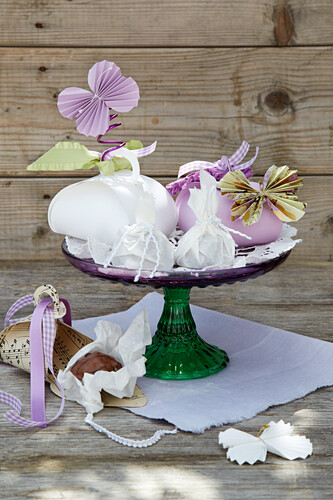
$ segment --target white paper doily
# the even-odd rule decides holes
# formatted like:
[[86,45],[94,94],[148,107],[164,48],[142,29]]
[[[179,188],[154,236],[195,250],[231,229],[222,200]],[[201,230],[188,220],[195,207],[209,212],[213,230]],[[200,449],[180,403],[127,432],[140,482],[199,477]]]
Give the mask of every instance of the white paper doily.
[[[250,247],[237,247],[236,254],[233,265],[223,266],[212,266],[201,270],[231,268],[238,268],[253,264],[259,264],[276,258],[294,248],[296,244],[303,240],[297,239],[293,239],[297,234],[296,228],[284,223],[282,231],[279,237],[276,241],[263,245],[258,245]],[[106,261],[112,250],[112,248],[105,244],[100,242],[92,237],[88,237],[88,241],[66,236],[66,242],[69,253],[76,257],[84,260],[91,259],[97,264],[102,265]],[[178,229],[169,239],[176,247],[178,241],[182,234]],[[186,270],[188,268],[181,268],[177,267],[177,271]],[[158,276],[158,271],[155,276]]]

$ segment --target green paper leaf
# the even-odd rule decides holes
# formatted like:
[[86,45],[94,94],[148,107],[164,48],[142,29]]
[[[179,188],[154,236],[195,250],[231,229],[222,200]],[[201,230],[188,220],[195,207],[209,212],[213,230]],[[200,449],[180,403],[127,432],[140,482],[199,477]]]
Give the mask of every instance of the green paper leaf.
[[[117,171],[126,169],[131,170],[132,168],[131,164],[128,159],[120,157],[115,157],[110,160],[104,161],[100,161],[97,165],[101,172],[108,176],[112,176]],[[141,141],[135,140],[131,140],[125,144],[124,148],[131,150],[142,149],[143,145]]]
[[131,140],[127,142],[124,147],[130,150],[134,150],[143,148],[143,145],[141,141],[137,140]]
[[100,158],[96,158],[83,165],[82,165],[81,169],[85,169],[85,170],[94,168],[94,167],[99,165],[100,161]]
[[50,150],[33,163],[27,167],[27,170],[32,171],[70,171],[80,169],[90,169],[100,162],[97,154],[91,152],[83,145],[77,142],[59,142]]
[[97,164],[99,165],[97,165],[101,172],[108,176],[113,176],[116,171],[128,169],[129,170],[133,169],[132,168],[130,162],[125,158],[117,157],[115,157],[110,160],[102,161]]
[[[83,145],[77,142],[59,142],[50,150],[33,163],[26,168],[30,171],[71,171],[79,169],[91,169],[97,166],[105,175],[112,176],[115,171],[127,169],[131,170],[131,164],[126,158],[118,157],[114,157],[113,159],[101,162],[97,154],[90,151]],[[141,141],[135,140],[130,140],[124,146],[130,150],[135,150],[143,147]]]
[[99,170],[105,174],[105,175],[110,176],[114,175],[115,169],[113,159],[105,161],[103,161],[99,162],[98,166]]

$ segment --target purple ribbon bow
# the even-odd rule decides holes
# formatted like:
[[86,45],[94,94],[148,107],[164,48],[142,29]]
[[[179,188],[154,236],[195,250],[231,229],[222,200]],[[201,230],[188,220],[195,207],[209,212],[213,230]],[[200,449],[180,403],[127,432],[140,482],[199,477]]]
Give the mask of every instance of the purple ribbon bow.
[[246,155],[250,147],[248,143],[244,140],[241,145],[233,155],[229,157],[223,155],[220,159],[213,163],[206,161],[195,161],[182,165],[179,169],[177,180],[167,185],[166,188],[172,196],[176,195],[181,190],[186,188],[191,184],[195,182],[200,182],[200,168],[204,168],[209,173],[218,181],[229,171],[242,170],[246,177],[252,177],[253,173],[251,166],[256,159],[259,151],[259,147],[256,147],[256,153],[252,159],[244,163],[240,163]]
[[[54,342],[56,334],[55,319],[53,311],[49,306],[52,304],[52,298],[43,300],[38,304],[33,313],[30,325],[30,359],[31,365],[30,370],[31,406],[31,421],[20,416],[22,404],[18,398],[4,391],[0,391],[0,402],[7,404],[12,408],[4,416],[7,420],[16,425],[28,427],[44,427],[58,418],[63,411],[65,399],[63,390],[55,376],[53,368],[53,354]],[[60,392],[62,400],[60,408],[55,417],[47,421],[45,413],[45,367],[44,356],[48,367],[54,378]],[[13,324],[21,320],[11,320],[10,318],[19,310],[27,305],[32,304],[34,299],[33,295],[27,295],[17,300],[8,311],[5,320],[5,328],[7,323]],[[69,304],[65,299],[59,299],[66,305],[66,314],[63,320],[66,324],[71,325],[71,316]]]

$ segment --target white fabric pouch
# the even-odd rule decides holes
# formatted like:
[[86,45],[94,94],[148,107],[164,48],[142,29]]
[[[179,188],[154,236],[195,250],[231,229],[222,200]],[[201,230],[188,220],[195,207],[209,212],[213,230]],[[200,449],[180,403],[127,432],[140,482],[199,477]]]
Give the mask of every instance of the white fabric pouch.
[[188,203],[195,215],[197,220],[195,225],[185,233],[179,242],[175,254],[176,262],[179,266],[194,269],[204,269],[211,266],[222,267],[230,267],[234,262],[236,244],[229,232],[236,232],[223,225],[221,221],[216,215],[218,207],[218,199],[217,184],[215,178],[201,168],[200,177],[200,181],[201,189],[194,188],[190,190],[190,197]]
[[116,243],[108,259],[104,264],[106,266],[110,264],[117,267],[123,267],[137,270],[137,275],[134,281],[138,280],[142,270],[152,270],[151,276],[152,278],[157,270],[170,271],[174,265],[174,246],[168,239],[155,225],[154,199],[146,192],[139,202],[136,215],[136,223],[131,225],[127,225],[120,228],[117,234]]

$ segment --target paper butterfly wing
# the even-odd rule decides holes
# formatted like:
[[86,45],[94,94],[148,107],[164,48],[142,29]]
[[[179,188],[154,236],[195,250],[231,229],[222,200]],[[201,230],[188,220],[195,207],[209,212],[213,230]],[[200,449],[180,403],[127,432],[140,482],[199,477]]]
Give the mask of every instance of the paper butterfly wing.
[[62,116],[71,119],[77,118],[76,122],[77,130],[86,136],[96,136],[100,134],[104,134],[107,130],[109,123],[109,110],[107,105],[102,100],[97,98],[89,91],[75,87],[65,88],[59,95],[58,100],[58,108]]
[[129,112],[132,108],[137,106],[140,97],[139,93],[139,89],[136,83],[132,78],[128,78],[122,77],[120,82],[118,84],[114,89],[111,98],[106,98],[105,102],[113,109],[118,112]]
[[219,443],[225,448],[229,448],[227,454],[227,458],[241,465],[246,462],[252,465],[259,460],[263,462],[265,461],[267,453],[267,447],[262,440],[247,433],[231,428],[223,432],[220,432],[219,437]]
[[227,456],[231,461],[236,461],[240,466],[244,463],[248,463],[251,465],[258,461],[264,462],[266,459],[267,451],[267,447],[264,442],[259,439],[255,442],[241,445],[238,445],[228,449]]
[[73,119],[78,117],[80,115],[80,111],[86,108],[89,104],[93,96],[92,92],[76,87],[70,87],[65,89],[59,94],[57,103],[59,111],[65,118]]
[[76,121],[76,124],[78,132],[83,134],[86,136],[91,136],[95,137],[101,134],[103,135],[107,130],[109,125],[110,115],[109,108],[102,100],[95,98],[82,111]]
[[312,454],[312,445],[311,441],[304,436],[293,435],[291,436],[284,436],[272,439],[266,440],[265,441],[268,451],[289,460],[294,460],[298,458],[304,459],[308,456]]
[[112,62],[104,60],[94,64],[88,73],[88,82],[89,86],[93,92],[101,97],[101,93],[106,90],[108,86],[112,86],[121,76],[121,72],[119,67]]
[[290,423],[285,424],[283,420],[281,420],[277,422],[272,421],[268,424],[267,428],[265,428],[261,434],[261,438],[265,440],[283,436],[287,435],[291,435],[293,432],[293,425],[292,427]]
[[305,436],[291,435],[293,431],[293,427],[289,423],[285,424],[281,419],[278,423],[270,422],[268,428],[261,434],[261,438],[263,439],[267,446],[268,451],[287,459],[292,460],[299,458],[305,458],[312,454],[312,443]]
[[236,445],[252,443],[258,439],[257,438],[245,432],[236,429],[230,428],[225,431],[219,432],[219,444],[223,446],[224,449],[232,447]]
[[118,112],[125,112],[129,111],[138,104],[140,95],[138,86],[134,80],[130,77],[128,78],[121,75],[120,69],[116,64],[104,60],[94,65],[90,70],[88,76],[88,82],[90,87],[97,96],[110,108]]

